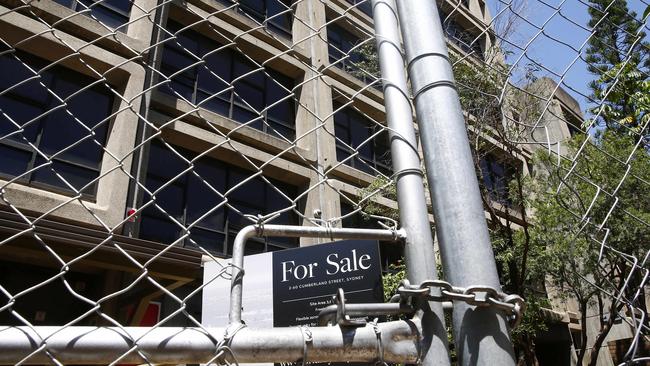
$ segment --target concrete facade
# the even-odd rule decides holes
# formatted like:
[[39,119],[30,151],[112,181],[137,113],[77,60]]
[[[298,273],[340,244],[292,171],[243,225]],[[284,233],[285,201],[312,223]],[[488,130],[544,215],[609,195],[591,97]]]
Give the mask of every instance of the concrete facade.
[[[0,36],[9,46],[99,79],[104,79],[116,92],[107,141],[104,147],[96,195],[92,198],[60,193],[1,178],[0,253],[4,261],[24,265],[39,265],[49,270],[49,276],[56,276],[63,263],[74,262],[74,271],[98,276],[99,293],[106,294],[122,290],[143,273],[144,264],[159,284],[180,298],[188,296],[201,280],[201,259],[207,253],[180,245],[172,247],[139,238],[139,217],[133,223],[126,213],[131,208],[141,211],[146,203],[140,186],[146,181],[147,154],[152,139],[158,137],[171,144],[244,168],[257,167],[267,177],[300,187],[301,199],[299,225],[316,225],[324,220],[342,226],[342,195],[359,199],[361,189],[374,182],[377,176],[349,166],[337,160],[334,98],[346,101],[378,124],[384,123],[383,93],[329,62],[327,26],[333,22],[342,23],[346,30],[372,43],[372,18],[346,0],[299,1],[291,7],[294,17],[290,38],[278,35],[227,2],[211,0],[172,1],[134,0],[128,24],[115,30],[52,0],[43,0],[26,5],[10,0],[0,0]],[[160,91],[156,76],[161,67],[163,31],[169,19],[187,26],[199,23],[204,35],[220,42],[226,42],[258,64],[267,66],[295,80],[298,87],[293,90],[296,107],[294,140],[278,138],[187,101]],[[154,300],[162,303],[161,319],[178,308],[179,303],[143,280],[123,301],[107,300],[101,310],[124,325],[141,325],[149,304]],[[571,133],[565,121],[581,116],[576,102],[546,79],[540,79],[534,88],[553,89],[555,93],[542,119],[543,128],[535,127],[533,142],[548,141],[546,131],[558,142],[568,138]],[[475,36],[483,52],[489,49],[495,40],[489,28],[490,16],[482,0],[470,0],[467,8],[451,0],[444,0],[443,7],[465,30]],[[523,171],[527,171],[527,150],[508,154],[500,141],[486,135],[485,141]],[[489,202],[512,222],[521,223],[523,219],[497,202]],[[52,324],[58,319],[37,320],[38,309],[29,308],[24,316],[37,324]],[[81,321],[90,324],[107,324],[105,319],[93,317]],[[452,52],[465,55],[466,49],[450,41]],[[381,198],[379,203],[389,208],[396,208],[396,202]],[[300,245],[318,244],[319,240],[301,239]],[[174,318],[167,325],[185,324],[186,320]],[[577,114],[571,118],[565,115],[567,110]]]

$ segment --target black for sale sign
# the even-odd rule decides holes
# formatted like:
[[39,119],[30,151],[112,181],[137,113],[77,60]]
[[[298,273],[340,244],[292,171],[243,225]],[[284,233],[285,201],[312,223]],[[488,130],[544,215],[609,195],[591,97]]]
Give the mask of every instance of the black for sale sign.
[[383,292],[381,278],[381,263],[377,241],[361,240],[347,240],[337,242],[274,252],[272,260],[273,286],[273,323],[275,327],[302,325],[316,326],[320,310],[333,303],[332,297],[336,294],[338,288],[342,288],[345,292],[346,303],[355,303],[383,302]]

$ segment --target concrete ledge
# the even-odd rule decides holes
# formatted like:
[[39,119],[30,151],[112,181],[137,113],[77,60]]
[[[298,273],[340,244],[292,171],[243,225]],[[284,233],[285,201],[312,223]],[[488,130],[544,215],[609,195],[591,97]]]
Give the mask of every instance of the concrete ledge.
[[152,93],[152,106],[170,116],[166,120],[179,119],[203,129],[209,132],[209,128],[214,128],[225,136],[247,144],[263,151],[276,154],[281,153],[283,157],[298,162],[304,162],[305,160],[310,163],[316,160],[314,151],[304,149],[279,138],[232,120],[228,118],[207,110],[194,108],[190,103],[161,92],[156,91]]
[[[37,16],[48,22],[54,26],[53,28],[72,33],[91,44],[99,46],[128,58],[139,56],[148,51],[148,42],[130,37],[122,31],[116,31],[104,26],[84,13],[76,12],[69,8],[50,0],[31,1],[29,10],[21,9],[16,9],[14,13],[19,13],[31,18],[34,16],[28,12],[31,11]],[[6,20],[8,10],[17,6],[24,6],[23,1],[7,0],[2,0],[0,3],[10,6],[2,9],[3,16]],[[38,22],[42,28],[44,23]]]

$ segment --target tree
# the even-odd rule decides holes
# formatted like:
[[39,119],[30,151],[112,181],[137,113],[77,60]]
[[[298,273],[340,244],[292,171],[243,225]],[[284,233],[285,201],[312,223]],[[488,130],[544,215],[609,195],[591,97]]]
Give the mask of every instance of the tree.
[[596,77],[589,85],[592,93],[592,101],[598,105],[591,110],[597,117],[596,123],[611,130],[626,133],[638,134],[646,123],[648,117],[643,105],[638,104],[634,94],[639,90],[638,84],[648,80],[648,69],[650,62],[648,55],[650,49],[649,44],[645,40],[645,33],[641,32],[644,23],[636,19],[636,14],[628,9],[626,1],[616,0],[591,0],[589,10],[590,20],[588,25],[594,29],[586,52],[587,70]]
[[581,313],[582,339],[583,346],[578,355],[578,365],[587,357],[587,311],[595,308],[600,316],[600,328],[589,353],[589,365],[596,365],[599,351],[616,319],[620,317],[624,303],[608,294],[619,294],[632,269],[629,259],[619,253],[642,257],[650,250],[650,186],[646,183],[650,177],[650,157],[645,150],[636,148],[632,137],[612,131],[603,131],[595,139],[585,143],[588,137],[584,135],[578,135],[569,142],[570,153],[580,153],[580,159],[563,159],[558,166],[557,157],[545,151],[537,152],[536,161],[537,172],[527,185],[526,206],[536,214],[531,218],[530,241],[537,263],[544,263],[543,270],[562,296],[569,297],[577,301]]

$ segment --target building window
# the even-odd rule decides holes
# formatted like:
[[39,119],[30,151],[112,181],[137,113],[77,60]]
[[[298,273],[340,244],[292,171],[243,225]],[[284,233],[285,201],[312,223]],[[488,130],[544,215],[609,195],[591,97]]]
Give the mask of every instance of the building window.
[[78,12],[90,10],[90,12],[84,13],[95,18],[106,25],[112,28],[118,28],[128,23],[131,9],[133,4],[132,0],[54,0],[58,3],[74,10]]
[[95,196],[104,146],[106,141],[110,115],[113,107],[113,97],[109,88],[102,83],[91,86],[96,80],[61,66],[55,66],[36,73],[29,69],[38,70],[50,64],[44,60],[19,52],[0,56],[0,169],[0,176],[7,178],[19,177],[18,181],[64,193],[79,192],[88,196]]
[[[344,202],[345,198],[341,198],[341,216],[343,216],[342,227],[347,228],[380,229],[385,229],[377,223],[377,219],[366,216],[359,211],[352,214],[355,209],[352,204]],[[396,264],[403,260],[403,246],[401,243],[388,241],[379,241],[382,269],[384,273],[389,272],[390,270],[390,265]]]
[[462,6],[466,8],[467,9],[469,9],[470,3],[470,1],[468,0],[461,0],[460,2]]
[[275,33],[280,34],[291,39],[291,34],[293,18],[293,12],[291,7],[295,0],[240,0],[236,1],[230,0],[219,0],[228,5],[235,3],[239,11],[249,16],[261,24],[265,24],[267,28]]
[[483,184],[491,199],[502,204],[508,205],[512,204],[509,194],[509,185],[516,173],[514,168],[506,163],[503,159],[499,159],[491,155],[486,155],[479,160]]
[[[341,26],[335,23],[331,23],[327,25],[329,63],[351,74],[366,83],[374,81],[378,77],[379,70],[372,70],[371,63],[364,54],[371,53],[377,54],[374,48],[374,41],[363,43],[363,39],[350,32]],[[376,88],[381,88],[381,84],[374,84]]]
[[365,14],[372,18],[372,5],[370,0],[347,0],[348,3],[352,4],[356,8]]
[[[292,92],[294,81],[290,78],[272,70],[260,68],[240,54],[192,30],[185,30],[176,34],[176,39],[167,41],[163,54],[161,68],[162,73],[171,79],[170,83],[165,83],[162,90],[169,94],[180,95],[191,103],[267,133],[291,140],[295,139],[295,104]],[[170,32],[174,33],[181,29],[180,24],[169,21],[168,26]]]
[[[243,215],[266,215],[292,206],[298,191],[296,187],[270,179],[270,184],[258,177],[248,180],[253,173],[211,158],[204,157],[190,164],[169,148],[159,141],[153,141],[150,147],[149,160],[146,178],[146,187],[151,193],[166,184],[171,183],[155,194],[155,202],[159,208],[152,204],[143,210],[139,233],[140,238],[169,244],[175,241],[183,235],[183,229],[191,225],[189,237],[183,240],[182,244],[187,247],[201,247],[217,255],[231,257],[233,240],[238,231],[252,222]],[[299,246],[296,238],[273,238],[249,241],[246,248],[247,254],[251,254]],[[283,213],[273,220],[274,224],[296,225],[298,221],[297,216],[293,211]],[[174,146],[174,150],[188,160],[192,159],[196,154]],[[223,193],[246,181],[227,195],[228,206],[224,205]],[[146,195],[143,203],[151,201],[153,197]]]
[[[347,165],[370,174],[375,175],[377,171],[387,175],[391,175],[391,162],[390,149],[387,131],[361,114],[350,107],[346,107],[342,108],[341,105],[335,102],[334,107],[337,111],[334,115],[336,142],[337,160],[342,161]],[[354,157],[350,158],[355,152],[359,153]]]
[[481,47],[481,39],[478,37],[473,35],[469,32],[442,10],[440,10],[439,13],[443,29],[449,41],[456,45],[464,51],[482,60],[485,58]]

